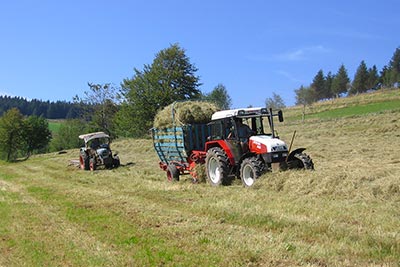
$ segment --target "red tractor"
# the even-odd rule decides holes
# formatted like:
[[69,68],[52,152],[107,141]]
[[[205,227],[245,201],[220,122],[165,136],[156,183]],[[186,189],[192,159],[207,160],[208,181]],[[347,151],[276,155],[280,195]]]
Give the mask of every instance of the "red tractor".
[[[291,168],[308,169],[313,170],[314,166],[310,157],[303,152],[306,148],[299,148],[289,152],[287,144],[276,136],[274,128],[274,117],[278,117],[279,121],[283,121],[282,111],[273,113],[272,109],[262,108],[247,108],[242,109],[227,110],[215,112],[208,124],[200,124],[177,126],[165,129],[152,128],[153,143],[160,160],[160,167],[167,172],[168,180],[179,180],[179,176],[183,174],[191,174],[196,177],[195,167],[199,164],[205,164],[208,181],[214,186],[230,184],[235,176],[240,178],[244,186],[249,187],[253,185],[256,179],[266,172],[276,168],[286,169]],[[267,118],[269,130],[266,134],[263,122]]]
[[[207,177],[212,186],[217,186],[223,184],[229,184],[231,181],[230,176],[233,175],[240,177],[244,186],[249,187],[264,173],[276,167],[283,169],[292,168],[315,169],[313,163],[310,157],[303,152],[306,148],[299,148],[290,152],[286,143],[276,136],[274,128],[274,117],[278,117],[279,121],[283,122],[283,115],[281,110],[273,114],[272,109],[262,108],[247,108],[245,109],[225,110],[214,113],[209,124],[211,133],[205,145],[207,153],[205,162]],[[266,134],[263,122],[266,117],[270,130]]]

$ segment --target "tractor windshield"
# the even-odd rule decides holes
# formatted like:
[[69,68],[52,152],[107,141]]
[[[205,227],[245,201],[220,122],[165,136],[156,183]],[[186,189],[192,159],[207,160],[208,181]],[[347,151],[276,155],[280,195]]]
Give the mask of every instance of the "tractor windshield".
[[256,135],[265,135],[265,133],[263,123],[263,117],[261,116],[254,116],[256,117],[251,117],[243,118],[243,123],[246,124],[253,130],[255,136]]

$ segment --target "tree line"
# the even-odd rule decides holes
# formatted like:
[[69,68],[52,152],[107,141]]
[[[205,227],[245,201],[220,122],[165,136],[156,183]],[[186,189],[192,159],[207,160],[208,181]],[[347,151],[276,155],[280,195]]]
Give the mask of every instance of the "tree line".
[[349,79],[347,68],[342,64],[334,75],[329,71],[326,76],[322,69],[319,70],[309,86],[302,86],[295,90],[296,98],[296,105],[302,105],[304,107],[318,101],[362,93],[372,90],[377,90],[381,88],[389,88],[398,87],[400,82],[400,48],[397,48],[388,64],[384,66],[379,73],[376,64],[369,68],[368,69],[366,62],[362,60],[355,73],[353,80]]
[[17,108],[23,115],[28,116],[32,115],[46,118],[51,119],[67,119],[78,118],[81,111],[81,106],[77,105],[76,103],[64,101],[58,101],[54,102],[38,100],[39,99],[28,100],[24,98],[20,97],[6,96],[0,96],[0,116],[4,114],[7,111],[12,108]]

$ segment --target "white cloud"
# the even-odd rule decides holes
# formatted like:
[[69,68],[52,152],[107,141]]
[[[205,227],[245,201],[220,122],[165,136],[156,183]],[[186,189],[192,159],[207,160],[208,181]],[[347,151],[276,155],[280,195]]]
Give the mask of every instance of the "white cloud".
[[317,46],[311,46],[289,51],[279,54],[278,54],[273,57],[277,60],[284,61],[297,61],[306,60],[316,54],[322,54],[329,53],[330,49],[323,47],[325,46],[319,45],[315,45]]
[[304,81],[297,78],[293,76],[293,75],[286,71],[281,70],[277,70],[279,71],[276,71],[276,73],[283,76],[289,80],[289,81],[297,83],[304,83]]

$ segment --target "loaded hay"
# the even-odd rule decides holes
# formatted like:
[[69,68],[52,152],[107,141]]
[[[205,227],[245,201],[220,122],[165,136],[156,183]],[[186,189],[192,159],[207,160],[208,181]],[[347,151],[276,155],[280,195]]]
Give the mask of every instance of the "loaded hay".
[[188,124],[195,124],[208,123],[211,119],[213,113],[219,110],[215,104],[209,102],[199,101],[187,101],[183,102],[175,102],[167,106],[163,109],[158,112],[155,117],[153,126],[156,128],[169,128],[174,126],[182,126]]

